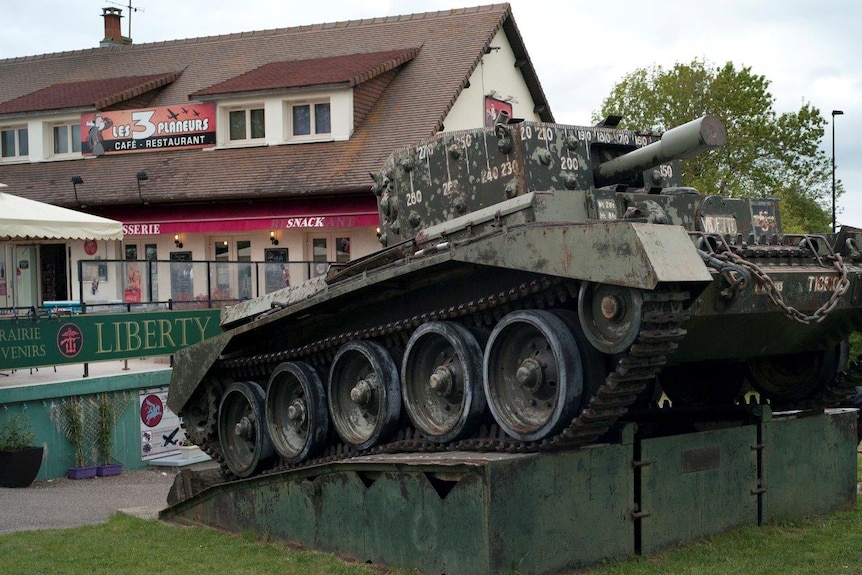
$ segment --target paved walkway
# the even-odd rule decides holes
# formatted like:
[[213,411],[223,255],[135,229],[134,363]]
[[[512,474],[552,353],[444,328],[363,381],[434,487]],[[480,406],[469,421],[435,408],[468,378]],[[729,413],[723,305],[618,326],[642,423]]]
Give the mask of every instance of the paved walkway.
[[156,518],[159,510],[165,507],[168,495],[176,470],[153,469],[131,472],[124,472],[118,476],[80,480],[60,479],[37,481],[27,488],[0,488],[0,534],[18,531],[66,528],[105,522],[115,513],[121,510],[140,517]]
[[177,456],[151,462],[151,467],[137,471],[126,471],[116,476],[76,480],[64,478],[37,481],[27,488],[0,488],[0,534],[18,531],[67,528],[105,522],[115,513],[120,512],[147,519],[157,519],[159,511],[167,507],[167,497],[176,475],[184,468],[200,471],[218,468],[217,464],[205,456],[192,460],[184,460]]
[[[68,381],[84,380],[84,364],[68,364],[35,368],[25,368],[14,370],[0,370],[0,387],[26,386]],[[125,360],[114,360],[89,363],[87,369],[89,378],[121,375],[170,369],[169,357],[165,356],[158,357],[136,358]]]

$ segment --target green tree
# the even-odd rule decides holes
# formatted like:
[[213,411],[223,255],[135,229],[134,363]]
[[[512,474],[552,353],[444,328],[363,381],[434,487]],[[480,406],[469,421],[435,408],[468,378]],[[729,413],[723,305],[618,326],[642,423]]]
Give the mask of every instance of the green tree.
[[734,197],[780,197],[784,231],[789,232],[825,232],[830,230],[831,214],[831,163],[819,144],[824,135],[826,121],[816,107],[806,103],[796,112],[778,114],[774,109],[774,99],[769,91],[770,81],[746,67],[738,69],[730,61],[721,67],[697,59],[687,64],[678,63],[668,70],[658,66],[638,69],[624,77],[612,90],[595,121],[610,114],[623,116],[622,128],[662,132],[708,113],[717,116],[727,128],[727,142],[724,148],[681,161],[683,182],[707,194],[716,194]]

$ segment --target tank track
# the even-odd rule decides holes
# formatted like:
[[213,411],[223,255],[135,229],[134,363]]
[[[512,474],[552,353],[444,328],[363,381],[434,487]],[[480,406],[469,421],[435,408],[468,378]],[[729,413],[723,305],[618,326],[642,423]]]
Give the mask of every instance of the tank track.
[[[678,286],[666,285],[660,291],[644,292],[640,331],[633,345],[615,360],[615,365],[581,412],[558,435],[536,442],[518,441],[506,435],[496,425],[482,426],[473,437],[442,445],[425,439],[413,427],[402,428],[390,442],[360,451],[345,443],[331,444],[318,456],[297,464],[281,462],[275,457],[276,465],[261,473],[266,474],[310,467],[366,455],[456,451],[514,453],[550,452],[575,449],[596,442],[612,428],[652,384],[655,377],[687,332],[681,326],[689,317],[690,295]],[[279,352],[218,361],[218,368],[233,380],[266,378],[280,362],[301,359],[317,365],[329,363],[341,344],[357,339],[382,339],[387,346],[404,345],[413,330],[426,321],[458,320],[468,327],[489,329],[506,314],[517,309],[559,307],[576,300],[579,286],[576,282],[544,278],[467,303],[438,310],[388,324],[335,336],[304,346]],[[816,397],[783,408],[813,410],[837,405],[862,384],[862,356],[823,387]],[[198,443],[220,465],[226,479],[234,479],[224,463],[217,437],[211,432]]]
[[[652,382],[655,376],[686,332],[680,325],[688,318],[689,294],[675,286],[664,286],[660,291],[644,293],[640,330],[634,344],[616,359],[614,367],[597,389],[583,410],[558,435],[535,442],[524,442],[508,437],[495,425],[481,427],[474,437],[443,445],[426,440],[415,429],[408,427],[400,430],[391,442],[360,451],[347,444],[339,443],[327,447],[321,455],[298,464],[281,463],[262,473],[270,473],[313,466],[372,454],[458,451],[519,453],[550,452],[577,448],[594,442],[607,433]],[[468,327],[488,329],[509,312],[519,309],[560,307],[577,300],[579,286],[576,282],[543,278],[487,297],[384,325],[336,336],[304,346],[275,353],[221,360],[218,367],[235,380],[264,378],[281,362],[300,358],[320,366],[331,360],[340,345],[356,339],[382,339],[387,346],[404,345],[413,330],[428,320],[458,320]],[[202,447],[225,469],[216,438],[209,436]]]

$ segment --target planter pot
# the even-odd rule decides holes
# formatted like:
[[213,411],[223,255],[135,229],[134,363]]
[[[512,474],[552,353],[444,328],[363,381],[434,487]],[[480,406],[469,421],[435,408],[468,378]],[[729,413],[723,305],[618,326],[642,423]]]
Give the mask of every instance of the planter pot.
[[74,467],[68,469],[68,478],[74,480],[91,478],[96,476],[97,468],[96,466],[90,466],[88,467],[79,467],[81,468]]
[[104,477],[113,476],[121,474],[122,470],[122,463],[114,463],[112,464],[102,465],[98,466],[96,471],[96,475],[100,477]]
[[0,487],[8,487],[12,488],[25,487],[31,485],[38,473],[41,466],[43,454],[43,446],[37,447],[27,447],[15,450],[0,450]]

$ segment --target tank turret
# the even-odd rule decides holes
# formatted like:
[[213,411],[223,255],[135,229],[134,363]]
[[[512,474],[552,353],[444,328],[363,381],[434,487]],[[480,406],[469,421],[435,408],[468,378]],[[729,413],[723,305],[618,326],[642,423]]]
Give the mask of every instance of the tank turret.
[[374,191],[378,196],[381,242],[385,247],[414,237],[423,229],[484,209],[528,192],[553,190],[584,191],[611,185],[624,185],[628,187],[671,187],[680,185],[678,160],[723,145],[725,137],[723,125],[715,117],[708,115],[670,130],[661,136],[601,126],[583,127],[526,122],[498,123],[494,128],[441,134],[419,145],[393,153],[375,180]]

